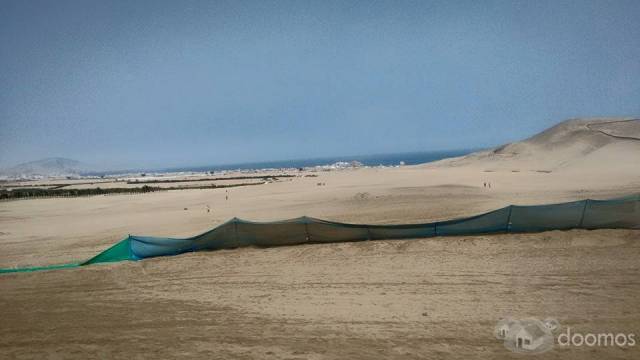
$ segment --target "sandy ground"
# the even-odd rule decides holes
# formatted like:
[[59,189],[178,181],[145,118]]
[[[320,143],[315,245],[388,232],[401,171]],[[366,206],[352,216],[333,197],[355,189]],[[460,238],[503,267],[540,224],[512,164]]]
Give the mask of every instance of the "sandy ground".
[[[518,358],[493,337],[493,327],[502,316],[553,318],[579,332],[640,333],[640,261],[640,230],[572,230],[535,234],[458,237],[297,246],[262,249],[252,248],[194,254],[66,270],[0,275],[0,358],[171,358],[181,356],[248,359],[493,358]],[[463,164],[437,164],[395,168],[371,168],[318,173],[318,178],[294,178],[262,185],[230,189],[184,190],[149,194],[25,200],[0,203],[0,267],[54,264],[90,258],[129,233],[142,235],[185,236],[200,233],[235,216],[255,220],[273,220],[304,215],[355,223],[396,223],[423,222],[475,214],[510,204],[540,204],[588,198],[601,199],[640,192],[640,165],[610,161],[621,151],[636,150],[637,143],[622,139],[590,153],[589,161],[577,159],[573,167],[552,166],[544,172],[517,166],[518,162],[497,166],[489,159]],[[556,348],[540,358],[640,358],[640,347],[586,347]],[[491,190],[482,185],[491,182]]]
[[[556,317],[562,325],[584,332],[639,332],[640,282],[638,278],[640,248],[637,231],[590,231],[551,232],[543,234],[369,242],[210,252],[144,261],[29,274],[4,275],[1,280],[0,313],[0,354],[6,358],[173,358],[185,356],[225,359],[357,359],[384,358],[418,359],[439,358],[523,358],[507,351],[491,334],[498,319],[504,316]],[[573,348],[557,348],[539,358],[567,359],[639,358],[639,348]]]

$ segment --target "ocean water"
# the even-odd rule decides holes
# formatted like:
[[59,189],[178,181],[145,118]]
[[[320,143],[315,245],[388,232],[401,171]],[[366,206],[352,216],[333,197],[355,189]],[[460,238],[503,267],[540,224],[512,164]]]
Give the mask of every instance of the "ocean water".
[[463,149],[459,150],[417,152],[367,155],[345,156],[287,160],[263,162],[243,163],[219,165],[187,167],[183,167],[164,169],[161,171],[168,172],[187,172],[191,171],[198,172],[210,171],[262,169],[283,168],[299,168],[329,165],[338,162],[346,162],[357,161],[367,166],[390,166],[399,165],[402,161],[406,165],[412,165],[430,162],[452,157],[462,156],[478,150],[479,149]]

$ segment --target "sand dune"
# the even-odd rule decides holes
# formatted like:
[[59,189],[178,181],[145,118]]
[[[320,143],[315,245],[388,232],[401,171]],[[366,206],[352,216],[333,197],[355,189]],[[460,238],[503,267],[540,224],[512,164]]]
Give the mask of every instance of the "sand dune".
[[542,132],[522,141],[506,144],[490,150],[471,154],[460,158],[445,160],[429,166],[468,166],[483,167],[490,170],[541,171],[580,171],[605,172],[612,171],[616,173],[635,166],[640,162],[640,119],[625,119],[605,118],[603,119],[574,119],[565,121]]

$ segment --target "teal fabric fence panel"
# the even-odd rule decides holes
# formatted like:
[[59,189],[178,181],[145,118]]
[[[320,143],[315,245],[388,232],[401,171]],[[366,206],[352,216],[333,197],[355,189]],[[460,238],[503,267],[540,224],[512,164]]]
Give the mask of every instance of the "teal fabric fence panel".
[[507,228],[510,211],[510,207],[506,207],[491,212],[480,215],[467,218],[435,223],[435,233],[442,236],[453,235],[484,234],[506,232]]
[[579,228],[585,209],[586,201],[573,202],[558,204],[534,206],[511,206],[511,213],[509,227],[509,231],[514,232],[535,232],[553,230],[561,230],[575,228]]

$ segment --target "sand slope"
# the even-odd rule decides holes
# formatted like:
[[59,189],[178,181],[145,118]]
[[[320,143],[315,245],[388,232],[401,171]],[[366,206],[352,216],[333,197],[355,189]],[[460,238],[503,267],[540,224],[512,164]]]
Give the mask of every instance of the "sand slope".
[[639,167],[640,159],[640,119],[624,119],[606,118],[604,119],[574,119],[565,121],[525,140],[507,144],[493,149],[472,154],[461,158],[439,161],[436,166],[478,166],[493,170],[502,169],[525,171],[583,171],[588,170],[600,172],[610,171],[619,172],[631,167]]
[[[4,275],[0,280],[0,358],[128,358],[277,359],[524,359],[508,351],[493,336],[493,328],[502,316],[556,318],[562,324],[582,333],[608,331],[637,334],[640,316],[636,310],[640,296],[638,232],[623,230],[551,232],[543,234],[485,236],[312,245],[264,249],[250,248],[180,256],[41,273]],[[556,348],[539,359],[631,359],[640,357],[640,348],[606,347]]]

